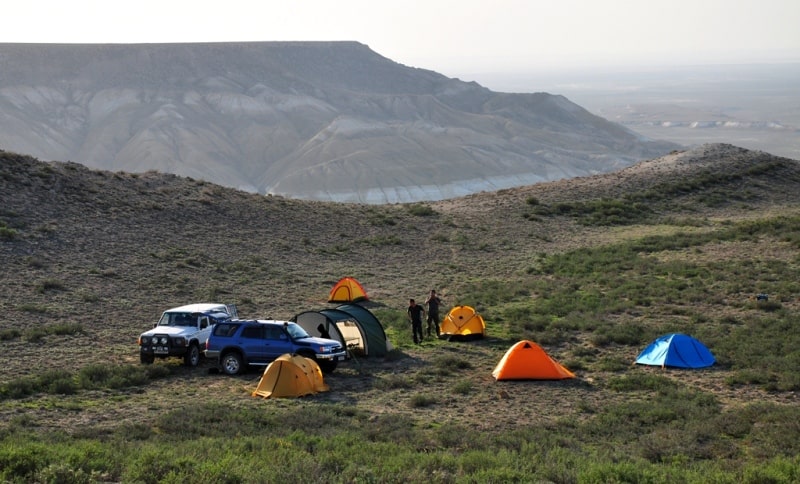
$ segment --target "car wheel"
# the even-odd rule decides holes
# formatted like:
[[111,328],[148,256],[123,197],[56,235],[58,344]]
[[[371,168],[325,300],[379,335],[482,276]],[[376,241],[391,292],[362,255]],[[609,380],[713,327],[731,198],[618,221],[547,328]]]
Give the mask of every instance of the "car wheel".
[[195,344],[191,344],[187,352],[184,357],[184,362],[185,366],[195,367],[199,364],[200,358],[200,352],[199,347]]
[[332,373],[336,368],[337,366],[337,362],[335,361],[318,361],[318,365],[319,365],[322,372],[328,374]]
[[231,375],[235,375],[239,374],[242,370],[243,364],[241,356],[237,353],[231,352],[223,355],[220,361],[220,365],[222,370],[225,374]]
[[154,357],[153,355],[143,354],[144,353],[140,354],[140,362],[143,364],[152,364],[154,361]]

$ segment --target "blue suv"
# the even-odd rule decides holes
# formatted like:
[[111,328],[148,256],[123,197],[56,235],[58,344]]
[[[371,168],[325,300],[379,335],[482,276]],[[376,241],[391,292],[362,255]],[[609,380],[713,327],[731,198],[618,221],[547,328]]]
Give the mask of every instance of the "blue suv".
[[217,323],[206,341],[205,348],[205,357],[217,360],[219,368],[228,375],[240,374],[248,365],[265,366],[283,354],[298,354],[315,360],[323,372],[328,373],[332,372],[340,361],[348,360],[348,354],[339,341],[311,336],[300,326],[292,322],[269,320],[243,320],[233,319]]

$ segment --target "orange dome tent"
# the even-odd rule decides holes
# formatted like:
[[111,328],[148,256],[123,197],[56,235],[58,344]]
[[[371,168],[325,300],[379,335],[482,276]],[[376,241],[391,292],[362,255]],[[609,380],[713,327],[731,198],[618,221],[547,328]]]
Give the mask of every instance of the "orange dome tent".
[[451,339],[479,339],[484,337],[485,333],[485,323],[483,318],[471,306],[457,306],[452,308],[442,321],[440,325],[440,332],[441,336]]
[[351,277],[344,277],[337,282],[332,288],[329,295],[328,303],[346,303],[364,301],[368,300],[367,294],[363,287],[358,281]]
[[267,366],[257,387],[251,396],[260,396],[265,398],[288,397],[299,397],[329,390],[329,386],[324,383],[321,369],[317,363],[312,359],[297,355],[283,354]]
[[574,378],[574,374],[550,358],[542,348],[531,341],[523,340],[513,345],[505,354],[492,373],[496,380],[556,380]]

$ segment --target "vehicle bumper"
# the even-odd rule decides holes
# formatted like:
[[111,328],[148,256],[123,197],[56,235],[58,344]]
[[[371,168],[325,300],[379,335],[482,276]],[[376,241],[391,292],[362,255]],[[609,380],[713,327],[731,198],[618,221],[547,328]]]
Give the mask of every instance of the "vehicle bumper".
[[177,356],[184,356],[187,352],[187,347],[180,347],[160,346],[148,345],[146,346],[140,346],[140,354],[145,355],[163,358]]
[[205,349],[204,354],[207,359],[218,359],[220,355],[220,351],[218,350],[206,350]]
[[346,351],[341,352],[325,354],[317,354],[316,357],[317,360],[328,361],[344,361],[350,358]]

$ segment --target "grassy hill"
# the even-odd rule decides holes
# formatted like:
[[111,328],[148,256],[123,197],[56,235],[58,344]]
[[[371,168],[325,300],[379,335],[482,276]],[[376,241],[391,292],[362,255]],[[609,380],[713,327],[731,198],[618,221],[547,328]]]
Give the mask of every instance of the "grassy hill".
[[[23,482],[283,482],[300,479],[311,482],[790,482],[800,477],[799,339],[796,329],[800,232],[800,162],[726,145],[709,145],[638,164],[617,173],[562,181],[432,203],[382,206],[321,203],[247,194],[191,179],[151,172],[139,175],[94,171],[74,163],[50,163],[0,151],[0,309],[0,348],[5,356],[0,385],[0,479]],[[288,319],[301,311],[325,307],[329,288],[343,275],[355,276],[365,287],[395,349],[387,358],[362,358],[343,365],[325,379],[332,391],[297,400],[263,400],[248,396],[260,377],[256,370],[235,379],[212,373],[210,364],[191,370],[176,363],[139,366],[135,339],[167,308],[191,302],[234,302],[244,317]],[[436,340],[413,346],[404,313],[408,297],[422,299],[431,287],[441,292],[446,306],[473,305],[487,321],[487,339],[469,344]],[[689,371],[631,366],[637,354],[656,336],[675,331],[693,334],[711,349],[719,363],[708,370]],[[578,378],[559,382],[495,382],[490,373],[506,350],[519,339],[534,340]],[[759,293],[770,294],[767,302],[754,300]]]

